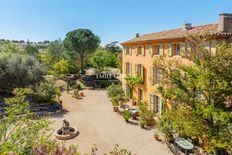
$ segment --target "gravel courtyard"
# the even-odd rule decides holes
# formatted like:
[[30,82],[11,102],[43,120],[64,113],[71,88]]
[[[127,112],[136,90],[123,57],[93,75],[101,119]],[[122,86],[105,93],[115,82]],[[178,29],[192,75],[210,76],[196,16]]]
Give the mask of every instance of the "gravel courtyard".
[[63,93],[61,98],[62,98],[64,107],[68,112],[62,115],[53,116],[52,120],[54,121],[51,127],[55,129],[62,126],[63,122],[63,118],[69,121],[71,125],[76,126],[80,134],[74,139],[67,141],[66,140],[66,144],[78,144],[79,151],[86,153],[90,153],[93,145],[96,144],[98,150],[97,154],[101,155],[112,150],[115,144],[118,144],[120,148],[126,148],[134,153],[138,155],[172,155],[166,146],[160,142],[155,141],[153,134],[153,130],[148,130],[142,129],[137,125],[128,124],[124,121],[122,117],[116,113],[112,112],[112,106],[104,90],[85,90],[84,92],[86,96],[85,98],[79,100],[72,98],[71,94]]

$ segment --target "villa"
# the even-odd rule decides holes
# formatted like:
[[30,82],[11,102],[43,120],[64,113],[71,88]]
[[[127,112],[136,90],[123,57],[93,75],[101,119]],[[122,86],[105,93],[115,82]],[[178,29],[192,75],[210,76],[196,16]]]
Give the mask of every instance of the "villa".
[[136,34],[135,38],[128,41],[122,43],[123,49],[123,75],[135,75],[142,76],[143,80],[142,86],[136,87],[132,90],[125,79],[122,79],[122,83],[125,93],[130,97],[133,90],[133,95],[137,100],[141,100],[146,101],[149,105],[150,111],[157,113],[161,113],[162,105],[162,97],[158,90],[156,89],[155,85],[159,83],[159,82],[162,77],[162,71],[159,69],[153,66],[154,61],[157,56],[163,56],[169,59],[186,59],[182,57],[182,53],[190,47],[186,41],[186,37],[192,34],[198,34],[198,35],[207,33],[211,36],[208,42],[207,40],[204,45],[206,49],[212,51],[210,52],[215,52],[216,48],[216,45],[222,41],[232,42],[232,14],[224,14],[219,14],[219,22],[215,24],[211,24],[196,26],[194,26],[190,23],[186,23],[183,28],[180,28],[169,30],[148,34],[142,35]]

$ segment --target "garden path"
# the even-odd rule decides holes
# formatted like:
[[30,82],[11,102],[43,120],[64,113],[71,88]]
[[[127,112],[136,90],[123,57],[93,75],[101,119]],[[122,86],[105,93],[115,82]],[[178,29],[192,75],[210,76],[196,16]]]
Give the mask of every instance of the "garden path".
[[50,126],[55,129],[62,126],[63,119],[69,120],[70,124],[76,126],[80,133],[76,138],[65,142],[68,144],[78,144],[79,152],[90,153],[92,147],[95,143],[98,149],[97,154],[102,154],[113,150],[114,145],[118,144],[120,148],[126,148],[134,153],[138,155],[170,155],[172,154],[164,143],[158,142],[154,139],[154,134],[153,130],[148,130],[142,129],[137,125],[130,124],[126,123],[120,115],[112,111],[112,106],[109,99],[106,94],[106,90],[85,90],[84,92],[86,96],[82,99],[77,100],[77,99],[72,98],[71,94],[67,94],[66,92],[62,94],[63,106],[68,112],[62,115],[57,115],[52,118],[53,122]]

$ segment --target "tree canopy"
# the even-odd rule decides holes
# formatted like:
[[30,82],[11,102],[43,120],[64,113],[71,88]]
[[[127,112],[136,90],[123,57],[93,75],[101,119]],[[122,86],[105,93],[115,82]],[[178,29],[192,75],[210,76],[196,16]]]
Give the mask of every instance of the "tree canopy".
[[[158,87],[163,96],[165,104],[172,102],[172,110],[166,111],[161,119],[169,120],[170,124],[168,128],[173,130],[172,132],[195,139],[200,143],[205,146],[208,152],[214,152],[217,154],[221,154],[227,152],[231,153],[232,139],[232,134],[231,130],[232,124],[232,106],[231,102],[232,90],[232,45],[224,43],[220,45],[218,45],[215,53],[209,50],[205,49],[203,43],[207,41],[195,36],[191,36],[188,40],[191,50],[186,52],[184,56],[189,59],[189,63],[180,63],[179,60],[172,60],[168,61],[164,58],[161,58],[154,63],[156,65],[163,69],[166,74],[168,74],[168,78],[162,81],[162,86]],[[161,88],[165,87],[165,89]]]
[[86,57],[86,56],[95,51],[98,47],[100,43],[100,41],[99,37],[94,34],[93,33],[91,30],[85,29],[78,29],[67,33],[64,42],[64,44],[66,48],[69,52],[73,52],[74,51],[78,56],[80,60],[81,68],[81,72],[84,73],[84,60]]

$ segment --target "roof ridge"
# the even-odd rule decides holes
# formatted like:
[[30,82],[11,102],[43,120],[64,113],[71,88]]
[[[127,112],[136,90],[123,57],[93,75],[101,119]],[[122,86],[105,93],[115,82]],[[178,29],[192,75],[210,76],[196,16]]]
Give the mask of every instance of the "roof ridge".
[[[154,34],[164,32],[172,31],[182,29],[182,27],[178,27],[180,28],[176,28],[167,30],[163,30],[155,32],[150,33],[142,34],[140,37]],[[193,28],[207,26],[214,25],[218,25],[218,23],[211,23],[209,24],[202,24],[194,26],[192,26]]]

